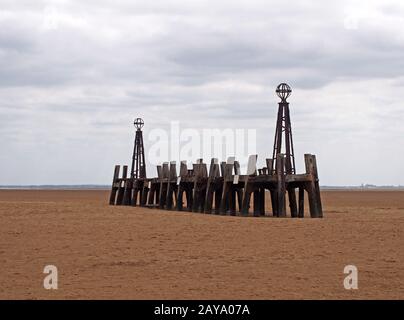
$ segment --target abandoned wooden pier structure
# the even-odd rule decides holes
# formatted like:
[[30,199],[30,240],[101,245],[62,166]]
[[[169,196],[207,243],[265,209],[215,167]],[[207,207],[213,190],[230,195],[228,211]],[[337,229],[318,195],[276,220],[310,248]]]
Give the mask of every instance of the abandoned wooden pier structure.
[[[289,105],[286,99],[291,95],[291,89],[287,84],[283,83],[276,88],[276,93],[280,97],[272,158],[266,159],[266,164],[263,168],[257,169],[257,155],[249,155],[246,174],[241,173],[239,162],[234,157],[230,157],[225,161],[219,163],[218,158],[211,159],[209,166],[200,159],[193,163],[191,170],[185,161],[181,161],[178,173],[176,162],[167,162],[157,166],[157,177],[147,179],[142,130],[144,123],[140,118],[135,119],[136,134],[130,175],[128,175],[128,165],[121,166],[115,165],[109,204],[116,205],[137,206],[170,210],[197,212],[209,214],[248,216],[265,216],[303,218],[305,214],[305,194],[308,199],[310,217],[315,218],[323,217],[317,166],[315,154],[304,154],[305,172],[301,174],[296,174]],[[267,208],[266,203],[270,203],[271,214]],[[290,207],[287,211],[287,201]]]

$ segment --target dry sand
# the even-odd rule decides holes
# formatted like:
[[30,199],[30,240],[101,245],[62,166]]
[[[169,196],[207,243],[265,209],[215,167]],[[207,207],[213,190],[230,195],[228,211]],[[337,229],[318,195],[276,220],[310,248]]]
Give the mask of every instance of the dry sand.
[[[404,192],[362,191],[326,191],[322,193],[325,219],[309,219],[246,218],[174,212],[128,207],[112,207],[107,205],[108,191],[21,191],[1,190],[0,195],[0,299],[91,299],[310,299],[359,299],[404,299]],[[45,290],[43,286],[43,267],[49,264],[57,265],[59,272],[59,290]],[[359,271],[359,289],[347,291],[343,286],[343,267],[349,264],[355,264]]]

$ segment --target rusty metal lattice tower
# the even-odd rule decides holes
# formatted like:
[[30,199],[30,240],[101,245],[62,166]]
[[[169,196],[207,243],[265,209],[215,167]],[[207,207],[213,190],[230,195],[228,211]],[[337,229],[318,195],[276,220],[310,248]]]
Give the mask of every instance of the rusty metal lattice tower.
[[[285,153],[285,174],[296,174],[295,163],[293,141],[291,125],[289,106],[287,99],[291,94],[292,91],[289,85],[285,83],[282,83],[277,87],[276,92],[278,96],[281,100],[279,103],[276,128],[274,142],[272,160],[272,172],[276,167],[276,163],[278,154]],[[285,142],[285,152],[282,152],[282,145],[283,139]]]
[[140,118],[135,118],[134,125],[136,129],[133,154],[132,158],[131,175],[131,179],[141,179],[146,178],[146,170],[145,157],[143,139],[142,130],[141,130],[144,125],[144,121]]

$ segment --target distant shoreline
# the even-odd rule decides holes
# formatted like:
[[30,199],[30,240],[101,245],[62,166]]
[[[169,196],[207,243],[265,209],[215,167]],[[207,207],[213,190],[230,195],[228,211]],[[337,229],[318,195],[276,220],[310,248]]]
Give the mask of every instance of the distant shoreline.
[[[4,185],[0,186],[0,190],[110,190],[111,186],[109,185],[92,185],[87,185]],[[325,191],[404,191],[404,186],[320,186],[321,189]]]
[[27,185],[23,186],[15,185],[2,185],[4,186],[0,186],[0,190],[108,190],[112,187],[108,185]]

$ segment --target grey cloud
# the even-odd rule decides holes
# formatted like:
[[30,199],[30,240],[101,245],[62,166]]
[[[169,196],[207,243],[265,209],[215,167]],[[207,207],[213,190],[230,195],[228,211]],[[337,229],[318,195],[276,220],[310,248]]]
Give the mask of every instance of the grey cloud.
[[[404,37],[399,18],[404,6],[398,1],[374,1],[368,4],[377,16],[361,16],[356,30],[344,27],[349,1],[297,1],[290,3],[275,1],[126,1],[53,1],[3,1],[0,16],[0,127],[2,148],[11,151],[0,159],[2,165],[14,168],[0,175],[0,183],[24,183],[62,183],[84,182],[109,183],[111,167],[116,162],[128,162],[132,141],[132,119],[139,115],[146,119],[145,132],[156,127],[167,128],[171,120],[179,120],[185,126],[200,129],[206,127],[258,128],[260,154],[270,153],[277,103],[274,89],[279,82],[286,81],[292,85],[291,110],[297,150],[316,151],[325,162],[323,167],[332,168],[331,154],[345,152],[344,146],[352,139],[364,145],[370,182],[385,183],[373,170],[378,157],[366,148],[389,133],[390,137],[384,148],[386,152],[403,139],[399,120],[403,115],[403,85],[404,63],[402,57]],[[93,164],[97,175],[87,172],[75,175],[75,167],[84,163]],[[331,173],[324,175],[325,183],[332,184],[340,179]],[[41,180],[47,168],[55,174]],[[354,167],[346,171],[352,177],[356,171]],[[403,183],[402,178],[397,178],[390,183]],[[357,183],[366,182],[363,176],[357,178]],[[35,160],[33,169],[29,157]],[[28,168],[20,174],[21,168]]]

